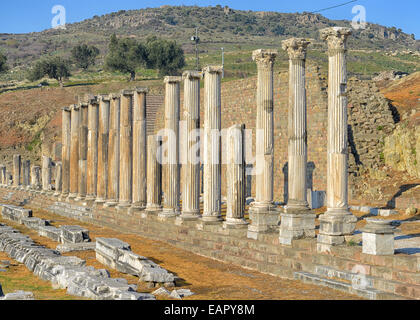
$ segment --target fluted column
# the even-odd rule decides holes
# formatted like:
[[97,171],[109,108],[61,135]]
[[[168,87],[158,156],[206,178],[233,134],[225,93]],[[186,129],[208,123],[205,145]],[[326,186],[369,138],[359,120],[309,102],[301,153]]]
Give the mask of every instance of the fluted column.
[[283,49],[286,50],[289,56],[289,98],[288,121],[288,200],[285,212],[281,215],[280,238],[280,243],[291,246],[292,240],[307,237],[315,237],[315,215],[310,214],[310,210],[307,200],[307,185],[306,181],[307,171],[307,112],[306,99],[305,76],[305,63],[307,46],[311,43],[301,38],[293,38],[283,41]]
[[146,213],[156,213],[162,211],[162,167],[161,163],[162,159],[161,152],[161,138],[151,134],[148,138],[147,145],[148,149],[147,156],[147,200]]
[[29,189],[30,185],[30,160],[24,160],[22,163],[22,184],[24,188]]
[[70,190],[70,166],[71,144],[71,109],[65,106],[62,110],[62,198],[68,197]]
[[87,191],[87,164],[88,142],[88,103],[82,103],[80,105],[79,134],[79,155],[78,178],[78,193],[75,201],[81,201],[85,200]]
[[42,185],[41,184],[41,167],[39,166],[32,166],[31,169],[31,188],[37,191],[41,189]]
[[50,157],[46,156],[42,156],[42,191],[43,193],[47,193],[52,190],[51,189],[50,187],[51,185],[52,172],[51,168],[52,162]]
[[355,228],[357,219],[350,213],[348,203],[348,135],[347,112],[347,71],[346,64],[347,38],[351,34],[351,30],[347,28],[335,27],[321,30],[321,38],[328,42],[329,68],[328,93],[328,136],[327,151],[328,155],[327,168],[327,212],[320,217],[320,232],[318,238],[318,251],[329,251],[332,245],[339,245],[345,242],[344,235],[352,234]]
[[21,176],[21,156],[19,155],[13,155],[13,186],[16,188],[20,186],[21,184],[20,180]]
[[227,203],[226,222],[224,222],[224,228],[240,228],[247,227],[248,224],[244,218],[245,212],[245,161],[244,138],[245,124],[239,125],[240,124],[229,127],[227,134],[227,174],[226,178],[227,184]]
[[63,178],[62,171],[62,164],[61,162],[57,162],[55,165],[55,189],[54,196],[60,196],[62,192],[62,176]]
[[6,166],[2,165],[0,165],[0,183],[2,186],[6,186],[7,185],[6,170]]
[[98,134],[97,153],[97,183],[96,198],[95,202],[102,204],[106,202],[107,196],[107,192],[109,180],[109,169],[108,165],[109,147],[110,113],[110,97],[106,95],[99,96]]
[[165,98],[165,128],[168,135],[166,140],[167,148],[167,162],[164,166],[165,174],[164,192],[165,196],[163,210],[159,213],[159,217],[165,218],[168,217],[173,217],[179,214],[180,208],[180,179],[179,156],[179,130],[180,108],[180,84],[182,77],[168,76],[164,80],[166,89]]
[[204,167],[204,207],[202,219],[202,223],[217,223],[222,221],[221,214],[221,124],[221,79],[223,68],[222,66],[208,66],[203,69],[204,75],[204,109],[204,153],[203,157]]
[[132,208],[135,210],[143,210],[146,208],[147,200],[147,155],[147,138],[146,115],[146,96],[148,92],[148,88],[137,88],[134,90],[133,111],[133,203]]
[[98,138],[99,116],[99,102],[96,97],[91,99],[90,99],[88,107],[88,136],[87,169],[87,189],[86,200],[91,201],[95,200],[97,192],[98,168]]
[[111,94],[110,97],[109,137],[108,152],[108,173],[107,196],[107,200],[104,206],[109,207],[115,206],[118,204],[119,194],[119,186],[120,146],[120,94]]
[[79,164],[79,133],[80,111],[80,107],[77,105],[73,105],[71,108],[71,135],[70,140],[71,138],[70,149],[70,175],[69,184],[70,186],[68,200],[77,198],[78,188]]
[[183,183],[182,192],[182,212],[178,219],[178,222],[185,220],[196,220],[200,215],[200,149],[198,148],[200,141],[199,131],[200,123],[200,85],[201,73],[196,71],[187,71],[183,73],[184,85],[184,99],[183,110],[184,120],[186,124],[186,131],[183,137],[184,141],[182,143],[183,148],[181,152],[185,153],[186,162],[182,167],[182,179]]
[[133,135],[132,125],[133,121],[133,91],[123,90],[121,93],[121,103],[120,126],[120,161],[119,198],[118,209],[127,208],[131,206],[132,200],[132,177]]
[[256,198],[254,203],[252,203],[249,211],[252,222],[249,228],[248,237],[255,239],[259,233],[263,233],[268,231],[278,224],[279,214],[273,202],[274,160],[274,117],[273,113],[274,105],[274,77],[273,73],[275,60],[278,54],[277,50],[260,49],[253,52],[253,59],[257,64],[258,73],[257,92],[256,150]]

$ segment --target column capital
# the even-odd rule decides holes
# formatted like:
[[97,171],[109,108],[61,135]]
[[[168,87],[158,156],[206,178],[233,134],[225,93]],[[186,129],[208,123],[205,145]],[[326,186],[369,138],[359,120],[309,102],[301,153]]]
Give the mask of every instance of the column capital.
[[290,60],[304,60],[306,59],[307,47],[310,43],[311,42],[303,38],[289,38],[291,39],[284,40],[282,43],[282,48],[288,53]]
[[150,90],[146,87],[137,87],[133,90],[137,93],[143,93],[147,94],[149,91]]
[[217,65],[209,65],[203,68],[203,73],[215,73],[222,74],[223,70],[223,66]]
[[98,96],[89,96],[88,99],[88,104],[91,105],[95,105],[99,104]]
[[333,53],[337,51],[346,51],[347,49],[347,39],[352,33],[351,29],[350,28],[340,27],[333,27],[331,28],[327,28],[320,30],[320,35],[322,40],[327,41],[328,45],[329,52]]
[[75,104],[71,106],[70,105],[70,110],[73,111],[74,110],[75,111],[79,111],[80,110],[80,106],[76,104]]
[[83,103],[79,103],[79,108],[87,108],[89,104],[86,102],[81,102]]
[[268,49],[259,49],[254,51],[253,50],[252,57],[253,61],[255,61],[258,65],[267,66],[271,66],[274,64],[275,60],[278,55],[278,50]]
[[113,93],[109,94],[110,99],[114,100],[116,99],[120,99],[121,95],[117,93]]
[[98,97],[98,101],[100,102],[104,101],[105,102],[109,102],[111,98],[110,99],[110,95],[102,94],[100,94],[96,97]]
[[132,96],[134,95],[134,91],[132,90],[128,90],[125,89],[121,90],[121,96]]
[[198,79],[202,79],[202,73],[198,71],[185,71],[182,76],[183,80],[190,79],[188,80]]
[[164,83],[180,83],[182,81],[182,77],[180,76],[166,76],[164,79]]
[[71,112],[71,106],[64,106],[66,107],[62,107],[62,110],[66,112]]

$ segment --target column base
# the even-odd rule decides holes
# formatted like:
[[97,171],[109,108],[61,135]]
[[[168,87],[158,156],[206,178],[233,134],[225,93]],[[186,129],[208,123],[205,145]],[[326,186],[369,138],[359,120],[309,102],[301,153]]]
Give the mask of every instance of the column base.
[[161,221],[165,221],[169,219],[177,217],[180,213],[177,209],[173,208],[164,208],[159,212],[158,216],[158,220]]
[[356,227],[357,218],[350,213],[347,209],[331,209],[324,214],[319,218],[320,224],[320,229],[319,234],[317,240],[317,248],[318,252],[330,252],[332,246],[341,245],[345,243],[345,238],[344,236],[353,234]]
[[223,222],[223,228],[226,229],[243,229],[247,228],[249,224],[245,219],[235,218],[227,218],[225,222]]
[[77,196],[74,200],[74,201],[79,202],[84,201],[86,197],[87,196],[81,195],[80,194],[78,195]]
[[316,215],[310,213],[309,214],[310,210],[306,210],[299,213],[295,210],[294,213],[285,213],[281,214],[281,223],[280,227],[279,240],[280,244],[287,245],[292,245],[292,241],[305,238],[315,238],[315,223]]
[[118,205],[118,201],[113,199],[110,200],[98,199],[94,202],[97,202],[99,204],[103,203],[103,207],[108,208],[112,207],[116,207]]
[[87,195],[85,199],[87,201],[96,201],[96,195]]
[[116,205],[116,209],[119,210],[126,210],[130,208],[131,207],[131,203],[127,201],[121,201]]
[[131,205],[131,209],[133,212],[137,212],[144,211],[146,209],[146,205],[142,203],[134,203]]
[[263,207],[253,206],[249,211],[249,219],[251,220],[251,224],[249,225],[248,230],[247,237],[251,239],[258,239],[258,234],[273,232],[278,232],[278,228],[280,219],[280,209],[273,207],[269,208],[269,211],[264,211]]

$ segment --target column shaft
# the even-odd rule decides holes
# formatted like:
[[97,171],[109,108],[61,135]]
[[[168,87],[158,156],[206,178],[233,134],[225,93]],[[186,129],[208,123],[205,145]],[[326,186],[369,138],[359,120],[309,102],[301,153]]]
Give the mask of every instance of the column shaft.
[[52,163],[51,162],[51,158],[47,156],[43,156],[42,159],[42,189],[44,193],[50,191],[51,191],[51,182],[52,174],[51,167]]
[[204,154],[203,158],[204,162],[204,209],[202,219],[203,222],[218,222],[222,220],[221,215],[221,139],[220,135],[221,131],[221,78],[223,67],[219,66],[209,66],[203,69],[204,75],[204,90],[205,94],[204,103],[205,112],[204,125]]
[[1,185],[5,186],[6,185],[7,185],[6,171],[6,167],[3,165],[1,165],[0,168],[0,181]]
[[71,109],[66,107],[62,109],[62,196],[65,197],[69,195],[70,189],[70,167],[71,145]]
[[69,181],[70,187],[69,199],[73,199],[76,198],[78,191],[79,162],[79,133],[80,111],[80,107],[74,104],[71,109],[71,133],[70,156],[70,177]]
[[13,158],[13,186],[16,187],[20,186],[21,184],[20,179],[21,181],[21,156],[19,155],[14,155]]
[[32,189],[37,190],[39,190],[41,187],[41,168],[38,166],[32,166],[31,171],[31,185]]
[[121,95],[121,104],[120,127],[120,160],[119,199],[118,208],[126,208],[131,206],[132,200],[132,158],[133,154],[132,150],[133,144],[132,128],[133,118],[132,110],[133,100],[133,91],[122,90]]
[[22,164],[22,184],[26,189],[29,185],[30,187],[30,160],[24,160]]
[[98,137],[99,115],[99,106],[98,101],[95,97],[89,101],[88,112],[88,141],[87,164],[87,192],[86,199],[91,201],[96,199],[97,191],[98,169]]
[[57,162],[55,166],[55,191],[54,196],[60,196],[62,192],[62,164],[61,162]]
[[[97,192],[96,203],[105,203],[108,196],[109,172],[109,162],[108,162],[110,143],[109,145],[110,139],[109,133],[110,131],[110,115],[111,105],[109,96],[100,96],[99,101],[99,105],[98,144],[98,154],[97,177]],[[112,143],[115,143],[114,139]]]
[[81,103],[80,108],[79,131],[79,159],[78,172],[79,170],[78,177],[78,192],[77,196],[75,200],[80,201],[85,199],[87,192],[87,164],[88,142],[88,103]]
[[186,124],[186,131],[183,137],[182,146],[182,150],[186,155],[186,162],[182,167],[182,179],[183,183],[182,196],[182,212],[180,219],[186,220],[197,219],[200,215],[200,151],[199,147],[200,141],[199,129],[200,125],[200,84],[201,74],[196,71],[187,71],[183,73],[184,85],[184,98],[183,113]]
[[151,213],[155,213],[161,211],[162,207],[162,167],[161,163],[162,159],[161,154],[161,142],[160,137],[152,135],[148,136],[147,147],[148,145],[147,162],[147,204],[146,211]]
[[146,97],[148,90],[147,88],[136,88],[134,93],[133,110],[133,209],[139,210],[143,210],[146,208],[147,200],[147,172],[147,149],[146,104]]

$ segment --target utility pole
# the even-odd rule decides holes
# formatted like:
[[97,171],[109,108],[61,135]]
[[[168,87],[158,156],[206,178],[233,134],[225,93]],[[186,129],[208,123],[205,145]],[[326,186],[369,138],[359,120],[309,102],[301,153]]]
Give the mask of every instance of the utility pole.
[[221,48],[222,52],[222,68],[223,66],[222,74],[222,78],[224,78],[224,48],[223,47]]
[[198,36],[198,28],[197,26],[195,36],[192,36],[191,39],[195,44],[196,58],[196,70],[199,71],[199,56],[198,45],[200,41],[200,38]]

